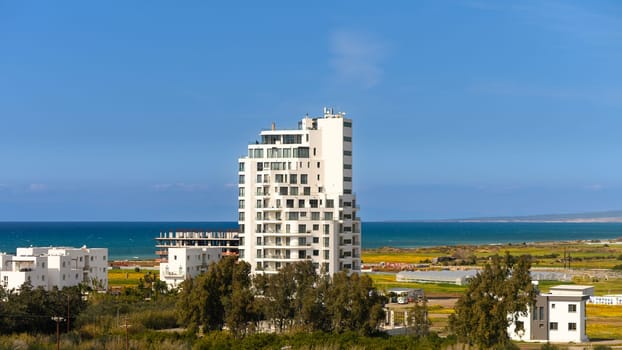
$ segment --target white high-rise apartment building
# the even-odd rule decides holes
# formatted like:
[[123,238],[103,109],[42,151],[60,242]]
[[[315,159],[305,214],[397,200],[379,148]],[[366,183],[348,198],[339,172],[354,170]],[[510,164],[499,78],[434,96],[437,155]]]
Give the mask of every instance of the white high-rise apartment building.
[[352,120],[345,118],[345,113],[334,113],[331,108],[325,108],[323,117],[314,118],[306,117],[299,122],[298,129],[276,129],[273,123],[271,130],[260,131],[260,140],[248,145],[248,156],[239,159],[239,192],[240,258],[251,264],[253,273],[273,273],[290,263],[303,260],[311,260],[318,270],[332,274],[341,270],[360,271],[361,235],[361,225],[356,213],[358,209],[352,189]]

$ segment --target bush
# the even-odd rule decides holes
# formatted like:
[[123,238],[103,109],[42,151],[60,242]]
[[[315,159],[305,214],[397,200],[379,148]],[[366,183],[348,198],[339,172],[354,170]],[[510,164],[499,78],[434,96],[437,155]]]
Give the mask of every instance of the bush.
[[559,347],[556,345],[548,343],[544,344],[539,348],[542,350],[559,350]]
[[132,323],[139,323],[146,328],[156,330],[174,328],[178,327],[175,310],[151,310],[149,311],[141,312],[137,314],[133,317]]

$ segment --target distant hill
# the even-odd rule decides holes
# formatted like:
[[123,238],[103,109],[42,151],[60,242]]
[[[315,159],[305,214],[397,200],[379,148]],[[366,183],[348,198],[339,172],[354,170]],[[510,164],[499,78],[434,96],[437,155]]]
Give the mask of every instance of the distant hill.
[[596,223],[600,222],[605,223],[622,223],[622,211],[606,211],[604,212],[576,213],[570,214],[560,214],[538,215],[525,216],[503,217],[490,217],[470,218],[451,220],[447,221],[460,222],[539,222],[562,223]]

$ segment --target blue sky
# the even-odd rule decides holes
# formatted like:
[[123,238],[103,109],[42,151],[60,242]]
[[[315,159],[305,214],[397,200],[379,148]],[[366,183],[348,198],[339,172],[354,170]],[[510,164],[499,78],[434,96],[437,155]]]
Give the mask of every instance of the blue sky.
[[0,220],[235,220],[237,158],[246,153],[246,144],[274,121],[280,127],[295,127],[300,116],[320,114],[323,106],[332,106],[354,119],[354,184],[363,220],[425,219],[577,212],[622,209],[622,5],[616,1],[523,1],[517,2],[483,1],[347,2],[177,2],[163,1],[57,2],[20,1],[0,3]]

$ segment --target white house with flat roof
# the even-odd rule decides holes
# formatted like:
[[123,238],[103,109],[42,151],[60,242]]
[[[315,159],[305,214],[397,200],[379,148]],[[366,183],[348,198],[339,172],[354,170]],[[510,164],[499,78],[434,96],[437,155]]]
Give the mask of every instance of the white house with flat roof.
[[15,255],[0,253],[0,283],[5,290],[19,289],[26,282],[30,282],[33,287],[41,287],[47,290],[56,287],[60,289],[84,283],[98,290],[106,290],[108,285],[107,269],[108,263],[107,258],[108,248],[89,248],[85,246],[81,248],[61,247],[39,247],[17,248]]
[[[578,343],[589,341],[586,332],[586,302],[594,293],[594,287],[581,285],[559,285],[550,288],[549,293],[541,293],[537,296],[535,305],[529,308],[527,315],[519,317],[516,323],[511,322],[508,328],[508,333],[511,339],[520,341],[551,342],[567,343],[572,342]],[[524,328],[516,333],[516,328]]]
[[168,257],[167,262],[160,263],[160,280],[165,282],[167,286],[173,288],[179,286],[184,280],[193,278],[206,271],[211,263],[218,262],[223,254],[222,247],[194,247],[187,246],[183,247],[168,247]]

